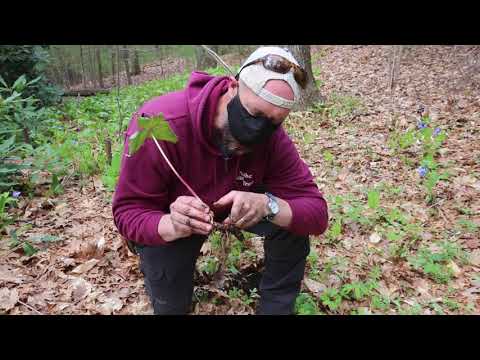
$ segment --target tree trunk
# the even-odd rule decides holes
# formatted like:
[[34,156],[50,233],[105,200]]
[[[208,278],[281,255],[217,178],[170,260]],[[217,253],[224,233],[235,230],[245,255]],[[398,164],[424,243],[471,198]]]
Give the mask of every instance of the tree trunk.
[[95,74],[97,74],[96,73],[94,65],[94,59],[92,55],[92,52],[89,46],[88,50],[89,64],[89,79],[95,88],[96,85],[98,87]]
[[111,165],[112,161],[112,143],[110,139],[108,138],[106,139],[105,140],[105,149],[108,165]]
[[141,70],[140,66],[138,50],[134,50],[133,67],[133,75],[139,75],[141,74]]
[[115,53],[114,48],[112,45],[111,52],[111,70],[112,72],[111,76],[112,82],[112,86],[115,86],[116,82],[115,77]]
[[303,110],[314,104],[315,102],[319,100],[319,91],[314,80],[311,62],[311,52],[310,45],[287,45],[282,47],[284,47],[288,49],[299,63],[302,68],[304,68],[307,73],[308,82],[306,88],[302,91],[302,95],[299,103],[296,107],[296,110]]
[[84,62],[83,52],[83,48],[81,44],[80,47],[80,58],[82,74],[82,82],[83,88],[86,88],[86,78]]
[[24,142],[28,144],[32,144],[31,143],[29,132],[29,129],[27,127],[23,127],[22,131],[24,139]]
[[127,45],[123,45],[123,57],[125,68],[127,80],[128,85],[131,85],[131,79],[129,67],[129,53],[127,47]]
[[98,79],[100,87],[100,88],[104,88],[103,75],[102,71],[101,54],[101,50],[100,48],[96,48],[96,57],[98,69]]
[[[209,68],[218,66],[217,65],[217,61],[206,52],[201,46],[197,45],[195,48],[196,70],[203,70]],[[210,49],[217,53],[218,53],[218,45],[207,45]]]

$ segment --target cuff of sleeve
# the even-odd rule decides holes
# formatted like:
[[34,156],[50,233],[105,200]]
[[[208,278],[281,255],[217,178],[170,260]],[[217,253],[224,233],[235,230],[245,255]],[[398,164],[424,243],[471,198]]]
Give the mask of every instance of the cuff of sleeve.
[[285,200],[289,205],[291,209],[292,215],[291,221],[289,226],[287,230],[295,234],[300,235],[309,235],[303,232],[302,229],[304,230],[306,229],[302,226],[301,219],[302,219],[301,212],[302,211],[300,205],[294,200],[296,199],[292,199],[290,200]]
[[166,214],[162,213],[158,213],[150,217],[145,224],[144,233],[144,240],[145,244],[152,245],[164,245],[168,244],[160,235],[158,232],[158,225],[161,218]]
[[[295,234],[303,236],[314,235],[319,235],[325,232],[328,225],[328,214],[325,208],[313,206],[304,200],[306,199],[293,199],[291,200],[286,200],[291,207],[292,215],[291,223],[287,230]],[[317,214],[316,216],[312,216],[312,214]]]

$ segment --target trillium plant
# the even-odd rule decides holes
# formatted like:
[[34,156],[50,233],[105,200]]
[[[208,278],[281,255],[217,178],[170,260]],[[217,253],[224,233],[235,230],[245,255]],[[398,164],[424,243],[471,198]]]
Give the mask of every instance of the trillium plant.
[[[137,152],[144,143],[147,138],[151,138],[154,142],[157,148],[166,162],[177,177],[185,186],[194,197],[206,205],[204,201],[200,198],[192,188],[181,176],[169,160],[159,143],[158,140],[168,141],[174,143],[178,143],[178,138],[169,125],[162,114],[152,117],[138,116],[137,121],[139,130],[138,130],[129,137],[129,156],[131,156]],[[232,225],[222,224],[214,221],[212,216],[210,221],[213,226],[214,230],[219,230],[223,232],[232,232],[239,240],[243,241],[244,239],[242,232],[237,228]]]

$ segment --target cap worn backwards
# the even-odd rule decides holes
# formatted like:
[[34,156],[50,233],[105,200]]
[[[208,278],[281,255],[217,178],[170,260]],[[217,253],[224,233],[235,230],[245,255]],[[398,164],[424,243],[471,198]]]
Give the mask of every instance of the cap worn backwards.
[[[285,74],[278,73],[267,69],[261,64],[255,64],[245,67],[246,65],[267,55],[278,55],[299,66],[300,66],[291,53],[279,47],[262,47],[253,52],[242,65],[237,74],[240,74],[239,78],[256,94],[265,100],[275,105],[289,109],[291,109],[300,97],[300,89],[295,79],[292,70]],[[283,80],[289,84],[293,91],[294,95],[294,100],[286,99],[272,93],[264,88],[265,84],[270,80]]]

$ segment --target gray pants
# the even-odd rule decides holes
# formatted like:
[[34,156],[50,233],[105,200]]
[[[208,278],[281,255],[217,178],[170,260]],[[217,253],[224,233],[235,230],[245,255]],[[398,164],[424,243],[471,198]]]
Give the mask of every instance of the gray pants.
[[[193,279],[196,261],[199,255],[201,247],[207,237],[201,236],[193,236],[177,240],[167,245],[154,247],[135,245],[140,256],[141,270],[145,277],[145,286],[151,300],[155,314],[187,314],[191,311],[193,290]],[[265,258],[265,267],[259,287],[260,300],[256,310],[256,314],[293,314],[295,300],[299,292],[305,269],[306,258],[309,254],[310,246],[308,237],[295,235],[269,222],[262,222],[247,230],[248,231],[266,237],[264,242]]]

